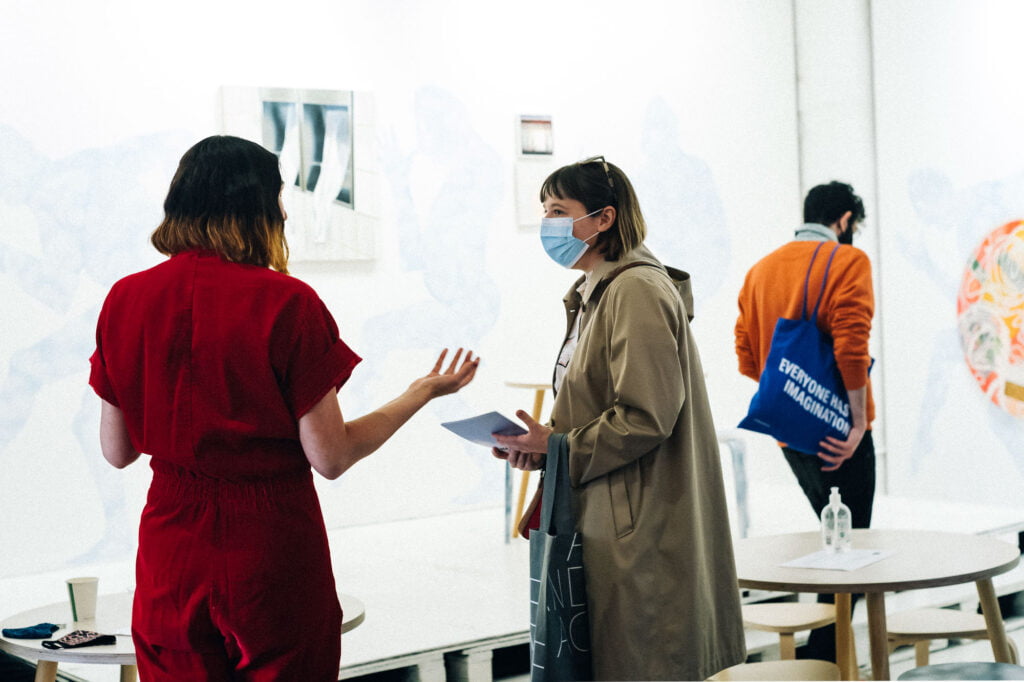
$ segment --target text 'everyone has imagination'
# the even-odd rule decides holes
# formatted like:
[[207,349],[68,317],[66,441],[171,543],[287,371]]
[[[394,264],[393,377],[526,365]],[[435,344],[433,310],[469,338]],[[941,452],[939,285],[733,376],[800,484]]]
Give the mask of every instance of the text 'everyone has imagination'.
[[850,431],[849,414],[849,402],[819,383],[798,365],[785,358],[781,358],[778,371],[787,376],[783,391],[806,411],[846,436]]

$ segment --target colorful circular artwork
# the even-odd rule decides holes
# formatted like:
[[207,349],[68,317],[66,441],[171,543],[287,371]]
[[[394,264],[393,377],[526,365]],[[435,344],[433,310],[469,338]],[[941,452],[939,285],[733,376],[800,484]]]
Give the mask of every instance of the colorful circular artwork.
[[957,308],[960,337],[968,367],[986,396],[994,403],[1014,416],[1024,417],[1024,221],[1013,221],[991,232],[982,242],[967,264],[958,295]]

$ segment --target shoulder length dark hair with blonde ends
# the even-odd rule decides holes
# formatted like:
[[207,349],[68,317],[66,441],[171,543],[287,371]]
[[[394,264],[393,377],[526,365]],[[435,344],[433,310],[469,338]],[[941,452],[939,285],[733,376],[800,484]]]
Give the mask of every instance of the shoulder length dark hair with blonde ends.
[[624,254],[641,245],[646,237],[646,224],[641,212],[638,199],[628,177],[615,165],[605,161],[603,156],[597,156],[559,168],[544,181],[540,191],[540,199],[542,203],[550,197],[580,201],[589,213],[611,206],[616,209],[616,221],[607,231],[600,233],[594,246],[608,261],[616,261]]
[[288,249],[284,231],[284,219],[279,202],[282,181],[277,156],[256,143],[233,136],[212,136],[199,141],[183,155],[171,183],[164,205],[165,218],[151,236],[151,242],[158,251],[168,256],[194,249],[214,250],[228,261],[267,267],[287,274]]

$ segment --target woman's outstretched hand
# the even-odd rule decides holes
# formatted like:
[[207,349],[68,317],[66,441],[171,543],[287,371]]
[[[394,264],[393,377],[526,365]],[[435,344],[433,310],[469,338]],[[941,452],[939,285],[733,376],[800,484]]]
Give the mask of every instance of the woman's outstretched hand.
[[448,349],[443,350],[433,368],[427,375],[415,380],[403,394],[370,413],[351,421],[345,421],[341,413],[336,392],[328,391],[322,399],[299,419],[299,437],[306,456],[312,467],[328,479],[335,479],[357,462],[375,451],[418,411],[434,398],[456,392],[473,380],[480,358],[473,358],[471,351],[460,364],[463,349],[459,348],[449,367],[443,368]]
[[442,351],[430,373],[414,381],[410,386],[411,391],[422,389],[426,391],[430,399],[455,393],[472,381],[479,364],[480,357],[474,358],[471,350],[467,352],[460,366],[463,349],[459,348],[447,369],[442,369],[449,349]]

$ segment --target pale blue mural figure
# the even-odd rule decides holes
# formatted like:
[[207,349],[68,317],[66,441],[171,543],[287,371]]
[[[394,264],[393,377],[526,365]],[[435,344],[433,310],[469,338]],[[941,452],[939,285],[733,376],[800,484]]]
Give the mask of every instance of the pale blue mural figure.
[[[0,127],[0,148],[4,149],[5,162],[0,169],[0,202],[30,217],[35,234],[25,226],[3,225],[3,230],[18,230],[22,239],[6,239],[0,254],[0,270],[7,282],[44,307],[50,319],[60,321],[54,330],[38,339],[28,330],[50,326],[37,320],[17,320],[12,353],[3,359],[7,364],[6,377],[0,387],[0,460],[19,455],[9,447],[34,412],[38,393],[53,383],[88,372],[88,359],[95,346],[95,326],[103,291],[119,278],[160,258],[147,244],[148,230],[160,218],[160,192],[147,189],[145,180],[172,174],[181,145],[172,135],[143,138],[106,148],[87,150],[58,160],[48,160],[12,129]],[[98,406],[83,384],[83,400],[71,424],[86,464],[103,504],[105,540],[80,560],[123,555],[132,548],[135,519],[129,519],[124,506],[123,481],[102,459],[94,425],[98,422]],[[16,500],[26,493],[4,490],[3,499]]]
[[698,315],[702,305],[719,291],[725,281],[731,256],[730,240],[723,206],[711,170],[703,160],[685,153],[679,138],[678,119],[664,99],[654,98],[648,106],[642,132],[643,163],[633,179],[649,228],[648,244],[663,262],[689,272],[692,277],[695,305]]
[[[468,327],[479,336],[493,326],[497,318],[498,289],[485,266],[487,236],[501,199],[502,169],[499,154],[484,142],[472,127],[465,105],[448,92],[437,88],[423,88],[415,96],[418,148],[404,159],[405,167],[401,172],[410,182],[400,183],[396,174],[392,192],[398,212],[399,243],[404,267],[409,270],[421,270],[427,290],[436,301],[447,308],[467,314],[458,321],[459,327]],[[423,162],[426,173],[410,177],[411,166],[418,160]],[[414,195],[416,182],[433,185],[426,194]]]
[[[956,314],[957,294],[967,260],[988,233],[1009,221],[1024,218],[1024,172],[998,180],[973,185],[957,191],[945,173],[932,169],[920,169],[908,178],[908,196],[925,230],[913,225],[897,225],[897,242],[910,267],[924,274],[949,306],[943,313],[948,322],[931,340],[928,375],[919,413],[921,415],[914,440],[911,471],[915,473],[927,466],[927,460],[936,448],[936,431],[932,418],[957,396],[952,395],[951,379],[968,373],[960,343]],[[978,390],[973,398],[983,402],[989,430],[999,438],[1020,469],[1024,470],[1024,453],[1020,449],[1024,423],[992,403]],[[927,340],[921,339],[922,350],[926,351]]]
[[[421,272],[428,299],[410,300],[407,305],[366,321],[362,342],[383,356],[392,351],[430,347],[456,339],[470,347],[479,348],[484,335],[494,327],[500,310],[500,292],[486,267],[488,235],[502,199],[503,171],[500,156],[474,129],[465,105],[446,90],[426,86],[415,93],[416,147],[408,152],[398,149],[392,137],[381,139],[382,170],[391,187],[390,202],[396,214],[402,269]],[[467,503],[497,499],[500,475],[490,463],[490,453],[476,446],[466,445],[466,452],[481,462],[482,487],[461,501]],[[465,418],[469,409],[458,397],[432,405],[441,421]],[[369,371],[363,381],[371,382]]]

